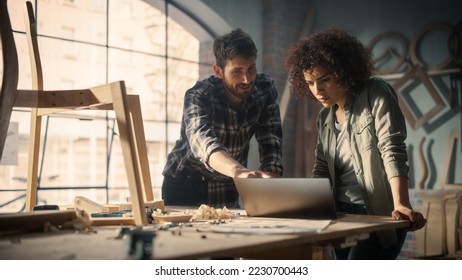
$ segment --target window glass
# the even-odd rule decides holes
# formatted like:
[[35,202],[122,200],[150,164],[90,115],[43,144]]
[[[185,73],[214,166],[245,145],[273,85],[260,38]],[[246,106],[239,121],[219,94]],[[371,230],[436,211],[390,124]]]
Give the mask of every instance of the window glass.
[[[77,1],[61,0],[39,0],[37,10],[38,33],[47,36],[80,41],[103,45],[106,43],[107,18],[106,7],[106,0],[81,0]],[[114,3],[119,1],[110,1]]]
[[[161,174],[167,154],[178,136],[182,110],[184,92],[198,80],[199,41],[179,24],[165,17],[164,13],[142,0],[123,0],[117,1],[95,0],[38,0],[36,5],[38,41],[42,65],[45,90],[85,88],[120,80],[125,81],[128,94],[136,94],[140,96],[147,146],[149,164],[155,199],[160,199]],[[76,195],[81,195],[100,203],[119,203],[127,200],[129,193],[118,130],[113,112],[91,110],[56,114],[42,119],[41,150],[40,154],[38,203],[73,204]],[[29,109],[15,108],[10,120],[18,126],[17,165],[0,165],[0,212],[20,211],[24,208],[27,172],[30,114]],[[31,73],[23,17],[24,1],[7,1],[17,46],[20,72],[18,88],[31,89]],[[165,5],[163,0],[149,2],[157,2],[156,7]],[[3,65],[0,57],[0,74],[3,73]],[[166,20],[169,28],[166,35]]]
[[109,49],[109,80],[112,81],[124,80],[128,94],[136,94],[140,96],[141,106],[144,121],[165,121],[165,104],[163,102],[166,90],[165,85],[166,78],[165,63],[165,58],[154,55],[151,55],[129,51],[125,51],[117,49]]
[[73,89],[86,88],[106,83],[106,48],[102,46],[83,43],[66,41],[59,39],[41,37],[39,40],[39,45],[43,76],[44,85],[44,89],[48,90],[59,89]]
[[126,50],[135,50],[140,52],[144,52],[161,55],[165,55],[165,15],[161,12],[143,1],[121,0],[116,1],[109,1],[109,33],[108,40],[110,47]]
[[181,122],[181,119],[183,107],[183,98],[186,91],[188,89],[194,85],[198,79],[199,66],[197,63],[187,62],[175,59],[168,59],[168,102],[167,106],[168,114],[168,120],[175,122]]

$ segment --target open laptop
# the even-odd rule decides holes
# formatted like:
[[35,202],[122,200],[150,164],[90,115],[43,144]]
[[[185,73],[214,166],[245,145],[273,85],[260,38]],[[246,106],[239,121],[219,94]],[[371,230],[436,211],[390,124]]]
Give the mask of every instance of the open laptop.
[[326,178],[236,178],[234,180],[236,187],[248,216],[272,217],[291,218],[326,219],[333,219],[337,218],[334,200],[329,180]]

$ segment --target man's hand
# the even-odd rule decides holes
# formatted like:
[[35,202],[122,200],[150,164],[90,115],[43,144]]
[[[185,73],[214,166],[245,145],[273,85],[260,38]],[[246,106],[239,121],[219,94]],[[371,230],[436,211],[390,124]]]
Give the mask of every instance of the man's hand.
[[280,177],[279,174],[274,173],[267,171],[255,170],[249,169],[245,167],[231,157],[223,150],[219,150],[213,153],[212,153],[209,159],[209,165],[215,170],[223,174],[232,178],[265,178]]
[[279,175],[271,172],[267,172],[258,170],[254,170],[243,168],[240,173],[238,173],[236,177],[239,178],[265,178],[280,177]]

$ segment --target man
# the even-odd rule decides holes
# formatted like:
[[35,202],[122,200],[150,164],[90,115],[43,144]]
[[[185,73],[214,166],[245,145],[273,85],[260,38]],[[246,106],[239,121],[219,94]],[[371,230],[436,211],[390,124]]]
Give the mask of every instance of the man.
[[[257,74],[256,62],[257,54],[256,46],[250,36],[240,29],[236,29],[214,40],[213,49],[216,62],[213,66],[214,75],[199,82],[186,92],[185,96],[180,138],[169,155],[163,173],[162,195],[166,205],[179,205],[198,206],[203,203],[213,207],[238,207],[238,194],[233,182],[234,177],[261,177],[265,178],[282,176],[282,129],[276,89],[271,78],[264,74]],[[259,144],[260,161],[261,165],[258,171],[246,168],[250,142],[254,134]]]

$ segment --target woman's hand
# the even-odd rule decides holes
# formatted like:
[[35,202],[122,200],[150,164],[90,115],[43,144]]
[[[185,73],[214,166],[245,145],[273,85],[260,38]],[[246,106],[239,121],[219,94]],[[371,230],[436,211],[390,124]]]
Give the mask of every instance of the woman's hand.
[[392,212],[391,216],[395,219],[400,220],[405,219],[410,221],[410,225],[408,229],[410,231],[415,231],[420,229],[424,227],[426,223],[426,220],[422,214],[407,207],[403,206],[398,208],[397,208]]

